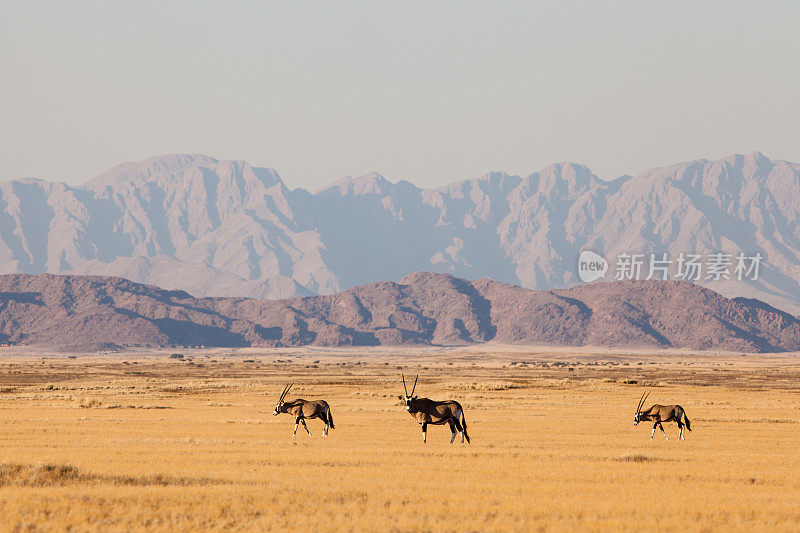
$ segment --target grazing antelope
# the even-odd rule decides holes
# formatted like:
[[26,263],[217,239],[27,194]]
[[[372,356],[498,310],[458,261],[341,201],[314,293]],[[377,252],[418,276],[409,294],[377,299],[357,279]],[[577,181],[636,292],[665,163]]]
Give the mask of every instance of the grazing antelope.
[[436,401],[425,398],[413,397],[418,377],[416,378],[409,396],[403,374],[402,377],[405,394],[405,407],[408,413],[422,425],[423,441],[427,443],[427,424],[438,425],[449,423],[452,434],[450,444],[454,442],[457,431],[461,433],[461,442],[471,442],[467,432],[467,426],[462,407],[458,402],[450,400],[446,401]]
[[640,410],[649,395],[649,391],[646,395],[643,393],[636,411],[634,422],[634,427],[641,421],[646,421],[655,422],[651,434],[651,441],[657,426],[668,440],[669,439],[662,425],[662,422],[674,421],[678,424],[679,430],[679,440],[685,440],[684,433],[684,426],[691,432],[690,422],[683,408],[679,405],[662,405],[656,404],[644,411]]
[[297,399],[287,402],[283,402],[292,385],[288,384],[285,388],[280,397],[272,415],[276,416],[281,413],[287,413],[295,416],[295,426],[293,436],[295,436],[300,422],[310,437],[311,435],[306,424],[306,419],[320,418],[325,425],[323,429],[323,437],[327,436],[329,429],[335,429],[329,405],[323,400],[317,400],[309,401],[301,399]]

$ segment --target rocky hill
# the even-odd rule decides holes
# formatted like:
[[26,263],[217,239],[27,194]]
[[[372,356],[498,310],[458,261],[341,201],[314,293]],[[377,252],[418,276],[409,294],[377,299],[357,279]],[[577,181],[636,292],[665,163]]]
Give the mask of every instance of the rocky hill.
[[600,282],[557,291],[534,291],[485,279],[471,282],[444,274],[417,272],[394,282],[371,283],[330,295],[272,300],[236,298],[195,298],[182,291],[170,291],[114,277],[16,274],[0,276],[0,342],[80,349],[97,349],[106,346],[166,346],[170,345],[251,346],[447,344],[452,345],[489,342],[521,344],[672,347],[762,352],[800,350],[800,320],[754,299],[730,300],[706,288],[679,281]]

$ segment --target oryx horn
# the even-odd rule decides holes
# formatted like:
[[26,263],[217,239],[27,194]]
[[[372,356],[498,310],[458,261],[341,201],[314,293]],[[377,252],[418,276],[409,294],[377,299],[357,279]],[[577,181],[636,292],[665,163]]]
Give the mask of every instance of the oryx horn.
[[637,407],[637,411],[635,412],[639,413],[641,410],[641,408],[649,395],[649,391],[645,393],[644,392]]
[[279,402],[282,402],[289,391],[292,385],[293,384],[288,384],[285,388],[280,397]]

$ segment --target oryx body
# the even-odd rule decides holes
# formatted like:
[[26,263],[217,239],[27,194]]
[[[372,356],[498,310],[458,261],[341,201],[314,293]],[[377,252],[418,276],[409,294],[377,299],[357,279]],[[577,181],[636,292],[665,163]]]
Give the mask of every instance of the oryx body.
[[418,377],[416,379],[410,395],[409,395],[402,375],[405,393],[404,399],[406,411],[422,426],[423,441],[427,443],[427,424],[438,425],[449,424],[452,433],[450,443],[453,443],[457,432],[461,432],[461,441],[469,443],[470,439],[467,430],[467,423],[461,405],[456,401],[451,400],[443,401],[436,401],[426,398],[419,398],[413,395]]
[[641,421],[646,421],[654,423],[651,433],[651,441],[653,438],[656,428],[659,428],[666,438],[669,439],[661,423],[666,422],[675,421],[679,428],[679,440],[685,440],[684,433],[684,426],[691,432],[690,422],[682,406],[678,405],[664,405],[656,404],[645,410],[641,409],[649,393],[645,396],[644,392],[635,413],[634,425],[636,425]]
[[292,385],[288,385],[284,390],[272,415],[276,416],[281,413],[287,413],[295,417],[295,426],[293,436],[295,436],[300,422],[310,437],[311,434],[306,424],[306,420],[317,418],[321,419],[325,425],[323,429],[323,437],[327,436],[329,429],[335,429],[329,405],[325,400],[310,400],[297,399],[290,401],[284,401],[285,397]]

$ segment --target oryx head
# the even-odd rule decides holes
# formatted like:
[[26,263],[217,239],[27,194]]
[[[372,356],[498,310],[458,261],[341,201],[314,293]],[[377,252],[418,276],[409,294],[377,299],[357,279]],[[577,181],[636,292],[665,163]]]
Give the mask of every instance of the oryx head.
[[645,394],[644,392],[637,407],[635,416],[634,421],[634,426],[638,424],[641,420],[641,409],[644,403],[649,395],[649,391]]
[[409,396],[404,378],[404,375],[401,374],[403,382],[405,395],[404,398],[406,411],[411,411],[411,402],[415,397],[413,396],[418,378],[418,375],[416,376],[414,384],[412,388],[411,394]]
[[273,413],[274,417],[284,411],[284,400],[286,395],[289,391],[292,385],[293,384],[288,384],[284,389],[277,403],[275,410]]

